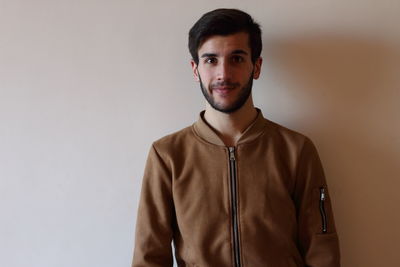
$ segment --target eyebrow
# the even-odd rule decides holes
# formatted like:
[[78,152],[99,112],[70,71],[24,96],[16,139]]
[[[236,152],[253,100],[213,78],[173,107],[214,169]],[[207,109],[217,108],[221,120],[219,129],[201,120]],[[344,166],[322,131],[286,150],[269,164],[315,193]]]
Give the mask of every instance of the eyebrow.
[[218,55],[214,53],[205,53],[201,55],[201,58],[211,57],[215,57]]
[[[232,51],[231,54],[238,55],[236,54],[248,55],[248,53],[246,51],[239,49]],[[215,57],[219,56],[215,53],[205,53],[201,55],[201,58],[211,57]]]
[[247,55],[249,54],[245,51],[240,49],[236,50],[235,50],[230,54],[240,54]]

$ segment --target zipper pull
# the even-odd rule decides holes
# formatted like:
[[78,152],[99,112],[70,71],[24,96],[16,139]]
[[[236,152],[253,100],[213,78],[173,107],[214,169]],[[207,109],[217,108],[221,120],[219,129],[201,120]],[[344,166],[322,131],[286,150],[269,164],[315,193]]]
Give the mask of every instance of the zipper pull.
[[233,161],[235,160],[235,155],[234,154],[235,148],[233,147],[229,147],[229,150],[230,160]]
[[326,197],[326,192],[324,187],[320,187],[320,200],[319,207],[321,215],[322,223],[322,232],[323,234],[327,233],[327,217],[325,209],[325,205],[324,204]]
[[320,190],[320,200],[323,201],[325,200],[325,188],[321,187]]

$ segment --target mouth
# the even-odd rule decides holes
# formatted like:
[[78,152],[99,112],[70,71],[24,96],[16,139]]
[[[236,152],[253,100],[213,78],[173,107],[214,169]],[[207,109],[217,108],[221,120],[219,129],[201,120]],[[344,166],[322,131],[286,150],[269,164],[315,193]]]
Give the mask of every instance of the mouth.
[[213,91],[220,95],[227,95],[232,91],[233,91],[234,88],[232,87],[228,87],[222,86],[224,87],[216,87],[212,88],[212,92]]
[[235,87],[222,86],[220,87],[215,87],[211,88],[214,90],[225,91],[233,90],[234,88]]
[[213,91],[226,93],[230,91],[233,91],[235,88],[235,86],[230,86],[225,85],[221,86],[215,86],[211,88]]
[[215,86],[213,87],[212,88],[212,89],[217,90],[230,90],[234,88],[233,86]]

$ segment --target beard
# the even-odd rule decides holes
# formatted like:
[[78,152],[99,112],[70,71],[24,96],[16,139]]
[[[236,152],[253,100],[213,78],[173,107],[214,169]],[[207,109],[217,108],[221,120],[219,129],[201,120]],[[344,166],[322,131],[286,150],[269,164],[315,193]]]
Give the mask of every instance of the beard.
[[[240,109],[244,105],[251,94],[253,81],[253,72],[252,72],[248,81],[240,90],[239,94],[236,99],[231,105],[225,106],[221,104],[216,102],[213,96],[209,93],[212,89],[213,85],[212,85],[207,88],[203,83],[200,76],[200,73],[198,73],[200,84],[201,90],[203,94],[207,101],[214,109],[227,114],[232,113]],[[238,86],[236,83],[224,82],[215,84],[218,86],[228,86],[234,88]]]

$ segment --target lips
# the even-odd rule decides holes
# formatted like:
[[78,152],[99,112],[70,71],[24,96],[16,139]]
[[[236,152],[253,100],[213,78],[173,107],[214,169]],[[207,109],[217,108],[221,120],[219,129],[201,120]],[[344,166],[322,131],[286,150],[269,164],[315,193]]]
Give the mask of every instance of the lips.
[[221,86],[219,87],[213,87],[213,90],[232,90],[233,88],[234,87],[225,86]]
[[213,88],[213,91],[222,96],[226,96],[227,95],[232,91],[233,91],[234,88],[230,87],[217,87]]
[[232,92],[238,85],[233,83],[221,82],[222,83],[217,83],[211,86],[211,90],[216,93],[220,95],[221,96],[226,96]]
[[230,91],[234,89],[236,87],[232,86],[216,86],[212,87],[212,90],[221,91]]

